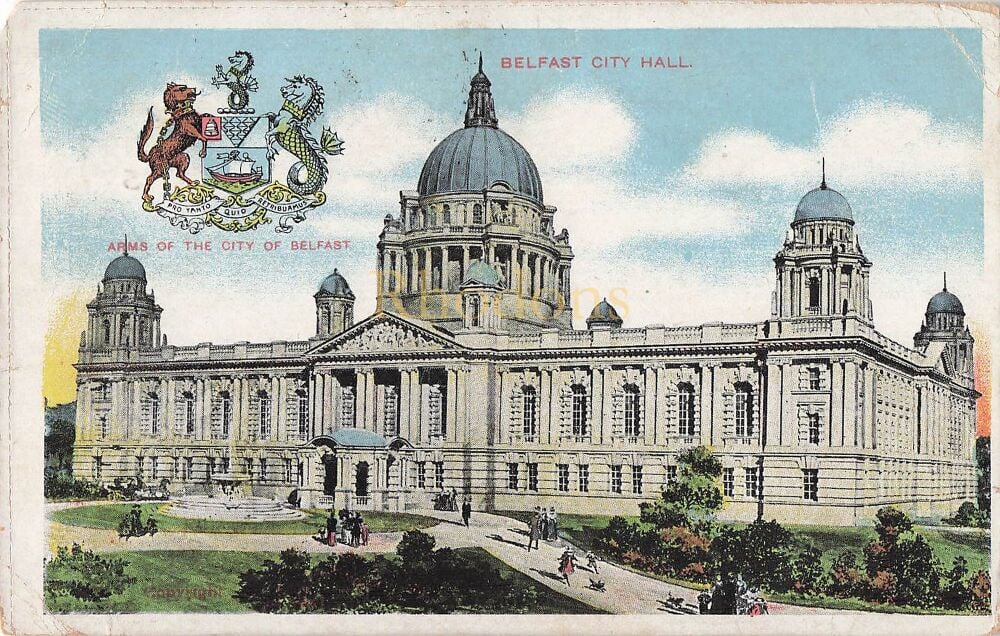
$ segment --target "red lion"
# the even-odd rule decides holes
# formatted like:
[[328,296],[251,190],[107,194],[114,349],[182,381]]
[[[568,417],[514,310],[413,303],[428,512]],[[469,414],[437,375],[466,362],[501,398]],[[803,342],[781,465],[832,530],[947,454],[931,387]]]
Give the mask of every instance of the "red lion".
[[163,97],[164,105],[170,118],[164,125],[164,132],[169,125],[173,123],[173,131],[165,139],[161,137],[147,154],[144,148],[152,133],[154,122],[151,108],[138,140],[138,159],[150,165],[150,174],[147,178],[143,192],[143,200],[150,203],[153,197],[149,193],[151,185],[159,178],[167,179],[169,167],[175,168],[178,177],[188,184],[194,183],[185,174],[191,159],[185,151],[197,141],[201,141],[202,145],[198,156],[205,158],[207,151],[207,140],[201,131],[201,116],[193,108],[193,102],[199,94],[196,89],[171,82],[167,84]]

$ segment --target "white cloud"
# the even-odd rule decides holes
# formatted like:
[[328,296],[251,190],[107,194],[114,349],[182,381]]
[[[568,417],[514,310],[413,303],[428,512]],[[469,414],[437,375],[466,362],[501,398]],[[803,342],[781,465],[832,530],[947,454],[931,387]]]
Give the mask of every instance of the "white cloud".
[[694,162],[684,169],[684,178],[711,186],[725,185],[798,186],[817,181],[820,157],[826,157],[828,179],[834,187],[889,189],[951,189],[967,186],[979,180],[981,156],[979,134],[969,128],[936,120],[926,111],[893,102],[870,100],[857,102],[823,127],[810,146],[784,145],[761,131],[738,129],[722,131],[704,142]]

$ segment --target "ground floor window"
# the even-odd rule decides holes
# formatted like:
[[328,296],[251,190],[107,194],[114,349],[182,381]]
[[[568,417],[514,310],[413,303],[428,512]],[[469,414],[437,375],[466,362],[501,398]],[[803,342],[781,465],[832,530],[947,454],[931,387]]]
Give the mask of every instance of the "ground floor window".
[[632,465],[632,490],[633,494],[642,494],[643,480],[642,465]]
[[760,494],[760,476],[758,467],[754,466],[745,468],[745,493],[747,497],[755,499],[759,498]]
[[589,492],[589,465],[582,464],[578,466],[578,488],[580,492]]
[[538,491],[538,463],[528,463],[528,489],[532,491]]
[[622,465],[611,465],[610,470],[610,488],[612,493],[621,494],[622,492]]
[[734,468],[723,468],[723,495],[727,497],[734,497]]
[[669,483],[676,481],[677,477],[677,466],[668,466],[666,474],[666,482]]
[[439,490],[444,488],[444,463],[440,461],[434,462],[435,472],[435,488]]
[[260,472],[259,475],[261,481],[265,481],[267,478],[267,462],[266,458],[260,458],[259,463]]
[[184,480],[188,480],[192,479],[193,475],[193,458],[189,457],[185,457],[182,464],[182,477]]
[[517,463],[508,463],[508,489],[514,490],[518,489],[519,467]]
[[208,457],[209,475],[214,475],[218,473],[217,459],[214,457]]
[[558,476],[558,490],[561,492],[569,492],[569,464],[557,464]]
[[151,456],[151,479],[156,480],[159,478],[158,473],[158,458],[155,456]]
[[303,462],[299,462],[297,469],[297,486],[305,486],[305,471]]
[[417,489],[426,489],[426,463],[422,461],[416,463],[416,469]]
[[95,480],[100,480],[102,475],[102,461],[101,457],[94,456],[93,460],[92,469],[92,475]]
[[805,500],[818,501],[818,469],[803,469],[803,497]]
[[253,462],[252,458],[245,458],[244,462],[244,466],[245,472],[249,479],[253,479]]
[[286,457],[283,461],[283,467],[284,483],[292,483],[292,460]]

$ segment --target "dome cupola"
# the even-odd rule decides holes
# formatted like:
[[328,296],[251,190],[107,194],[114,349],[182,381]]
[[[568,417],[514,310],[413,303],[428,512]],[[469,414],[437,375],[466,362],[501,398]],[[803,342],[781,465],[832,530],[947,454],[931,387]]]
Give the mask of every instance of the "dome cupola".
[[124,254],[111,261],[106,268],[103,279],[104,282],[115,280],[133,280],[146,281],[146,273],[144,268],[140,261],[133,257],[128,255],[127,250]]
[[845,221],[853,225],[854,221],[851,206],[843,195],[827,186],[825,175],[825,158],[823,162],[821,185],[812,190],[802,197],[797,206],[792,225],[805,221],[820,221],[824,220]]
[[355,297],[346,280],[335,268],[333,273],[326,277],[322,282],[315,296],[326,296],[350,299],[354,301]]
[[595,306],[586,321],[588,329],[604,329],[621,328],[624,322],[617,311],[605,298]]
[[539,203],[543,201],[542,187],[537,168],[526,149],[512,137],[500,129],[494,107],[490,81],[482,70],[482,59],[480,55],[479,70],[471,81],[464,127],[450,134],[434,148],[424,163],[418,182],[418,192],[420,196],[448,193],[480,192],[501,183],[515,193],[529,198]]
[[946,273],[944,273],[944,280],[943,289],[934,295],[927,304],[926,311],[928,319],[931,315],[945,313],[960,316],[965,316],[964,308],[959,298],[954,294],[948,291],[947,286]]

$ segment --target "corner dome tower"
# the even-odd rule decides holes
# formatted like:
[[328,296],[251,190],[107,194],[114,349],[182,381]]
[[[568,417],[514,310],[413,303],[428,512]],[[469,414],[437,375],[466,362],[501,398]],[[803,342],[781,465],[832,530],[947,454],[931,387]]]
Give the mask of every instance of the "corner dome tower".
[[965,311],[960,299],[954,294],[948,291],[946,274],[944,274],[942,290],[931,297],[926,308],[925,318],[920,329],[914,336],[914,347],[919,350],[928,353],[936,342],[943,352],[935,351],[934,356],[943,355],[946,359],[945,371],[950,374],[972,379],[973,375],[973,359],[974,339],[965,321]]
[[338,334],[352,326],[354,321],[353,308],[355,297],[346,280],[335,268],[333,273],[324,278],[314,296],[316,307],[316,338],[325,338]]
[[480,192],[499,183],[514,191],[539,203],[543,201],[542,185],[537,168],[526,149],[510,135],[499,129],[489,80],[482,70],[482,57],[480,56],[478,71],[471,81],[464,127],[450,134],[434,148],[424,163],[418,182],[418,195],[425,196],[441,193]]
[[104,282],[115,280],[138,280],[146,282],[146,273],[144,268],[140,261],[128,255],[127,250],[124,254],[112,260],[106,268],[103,278]]

